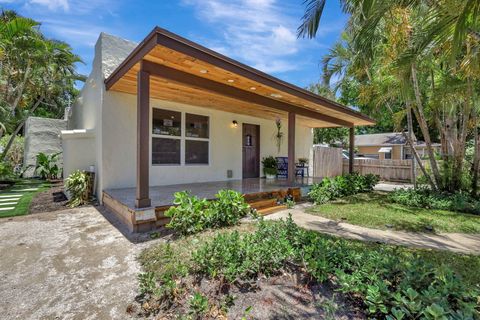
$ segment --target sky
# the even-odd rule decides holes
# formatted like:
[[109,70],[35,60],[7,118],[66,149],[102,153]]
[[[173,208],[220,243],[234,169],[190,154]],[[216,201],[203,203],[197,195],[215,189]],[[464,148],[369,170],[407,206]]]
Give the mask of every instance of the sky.
[[24,16],[32,18],[41,23],[41,30],[48,37],[67,42],[85,63],[77,65],[79,73],[87,75],[91,72],[95,43],[101,31],[134,41],[139,42],[157,25],[232,58],[284,80],[302,87],[318,82],[321,76],[320,62],[322,57],[339,37],[348,17],[341,12],[339,1],[328,1],[316,39],[297,39],[296,30],[300,23],[304,8],[303,0],[161,0],[154,1],[95,0],[0,0],[0,6],[3,10],[12,9]]

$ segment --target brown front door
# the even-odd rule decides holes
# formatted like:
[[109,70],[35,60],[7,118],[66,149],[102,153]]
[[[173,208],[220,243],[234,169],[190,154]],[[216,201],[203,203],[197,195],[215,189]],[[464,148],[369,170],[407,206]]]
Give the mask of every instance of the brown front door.
[[260,167],[260,144],[259,140],[260,136],[260,126],[251,124],[243,124],[243,130],[242,128],[243,136],[242,140],[243,168],[243,178],[254,178],[259,177]]

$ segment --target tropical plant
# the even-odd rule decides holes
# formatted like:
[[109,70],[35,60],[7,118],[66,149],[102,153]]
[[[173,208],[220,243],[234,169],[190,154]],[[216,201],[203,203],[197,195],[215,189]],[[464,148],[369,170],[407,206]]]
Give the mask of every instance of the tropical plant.
[[[371,106],[371,112],[377,111],[396,120],[399,130],[403,130],[408,143],[411,147],[415,144],[413,131],[424,140],[427,146],[429,173],[417,153],[413,148],[416,162],[432,189],[454,191],[462,188],[462,172],[465,165],[466,140],[475,140],[475,154],[471,171],[471,193],[476,195],[480,165],[479,112],[480,107],[478,103],[480,74],[480,1],[441,0],[433,3],[427,0],[411,1],[390,0],[373,2],[369,0],[354,1],[342,0],[343,10],[351,15],[343,38],[324,59],[324,81],[328,83],[334,74],[340,78],[340,85],[335,84],[335,88],[357,87],[359,103]],[[315,37],[326,0],[307,0],[304,20],[299,29],[299,36]],[[442,145],[441,160],[436,159],[432,145],[433,141],[440,141]],[[446,174],[452,179],[443,179],[442,174]],[[443,163],[448,170],[442,170]]]
[[337,198],[353,195],[359,193],[372,191],[374,187],[379,181],[379,176],[372,174],[361,175],[355,172],[351,174],[341,176],[337,176],[333,178],[324,178],[320,183],[314,184],[308,194],[312,201],[317,204],[322,204]]
[[0,161],[0,181],[5,181],[12,180],[15,176],[14,171],[12,167],[8,162],[4,161]]
[[71,47],[62,42],[45,38],[39,29],[40,24],[34,20],[20,16],[12,11],[3,11],[0,16],[0,93],[2,97],[0,101],[0,137],[5,133],[11,133],[11,137],[5,147],[4,151],[0,156],[0,160],[5,158],[17,136],[20,132],[28,116],[34,114],[37,110],[46,115],[61,116],[65,107],[72,101],[76,94],[75,80],[85,80],[75,72],[75,63],[81,62],[80,58],[72,52]]
[[40,152],[36,157],[36,163],[35,172],[43,179],[54,179],[58,178],[60,172],[60,168],[58,166],[58,159],[61,152],[52,154],[47,154]]
[[68,191],[70,198],[68,205],[70,207],[75,207],[86,204],[90,201],[90,195],[89,193],[91,189],[91,180],[88,174],[84,171],[76,170],[67,177],[65,181],[67,193]]
[[272,156],[266,156],[268,157],[264,157],[262,160],[263,171],[265,175],[276,175],[278,171],[278,162],[276,158]]
[[276,130],[277,130],[274,136],[274,138],[277,148],[278,153],[280,153],[281,149],[281,147],[284,137],[284,133],[281,131],[282,127],[282,123],[280,118],[278,118],[275,120]]
[[216,196],[216,200],[208,201],[206,198],[200,199],[196,196],[192,195],[187,191],[175,192],[173,205],[165,212],[165,216],[172,219],[168,222],[167,227],[175,230],[178,234],[183,235],[194,234],[209,228],[219,228],[234,225],[238,223],[240,219],[250,213],[250,208],[241,194],[233,190],[220,190]]
[[[10,148],[4,160],[11,164],[16,171],[18,172],[22,166],[24,157],[24,136],[17,136]],[[8,142],[10,141],[11,137],[10,135],[4,135],[0,140],[0,147],[5,148]]]

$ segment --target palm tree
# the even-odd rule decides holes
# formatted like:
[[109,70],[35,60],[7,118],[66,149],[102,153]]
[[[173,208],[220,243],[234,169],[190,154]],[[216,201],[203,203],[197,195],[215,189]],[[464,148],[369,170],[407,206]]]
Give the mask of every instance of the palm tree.
[[40,106],[57,107],[60,98],[67,92],[75,92],[74,85],[75,80],[83,79],[75,72],[75,63],[82,62],[80,58],[72,52],[71,47],[62,42],[47,39],[39,32],[39,24],[33,20],[19,16],[14,11],[4,11],[0,16],[0,78],[1,82],[0,93],[3,97],[0,107],[2,119],[6,119],[3,128],[13,131],[9,141],[0,157],[0,161],[4,159],[16,136],[20,131],[27,117],[35,112]]

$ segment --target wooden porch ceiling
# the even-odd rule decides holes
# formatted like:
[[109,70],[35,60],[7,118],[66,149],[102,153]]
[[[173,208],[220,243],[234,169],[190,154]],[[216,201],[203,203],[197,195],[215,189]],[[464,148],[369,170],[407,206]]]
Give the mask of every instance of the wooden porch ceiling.
[[371,125],[375,122],[363,114],[270,76],[157,27],[146,38],[105,81],[107,90],[137,94],[137,74],[141,67],[151,73],[150,92],[151,98],[166,100],[269,119],[282,118],[286,119],[288,111],[297,112],[297,122],[310,127],[326,127]]

